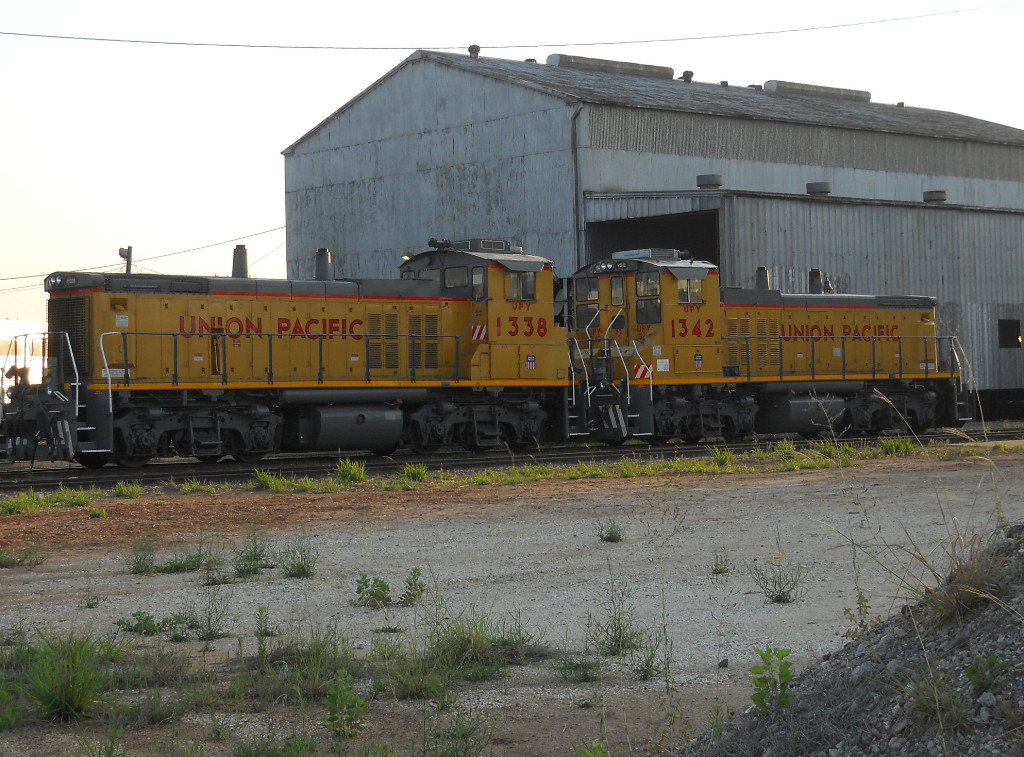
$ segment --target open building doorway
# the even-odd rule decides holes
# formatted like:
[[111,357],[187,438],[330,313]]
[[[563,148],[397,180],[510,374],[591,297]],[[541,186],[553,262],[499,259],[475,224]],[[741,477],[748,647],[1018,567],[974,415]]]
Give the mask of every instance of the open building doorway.
[[650,248],[661,248],[687,250],[693,259],[707,261],[720,266],[718,210],[709,210],[688,213],[618,220],[587,224],[587,263],[598,261],[617,251]]

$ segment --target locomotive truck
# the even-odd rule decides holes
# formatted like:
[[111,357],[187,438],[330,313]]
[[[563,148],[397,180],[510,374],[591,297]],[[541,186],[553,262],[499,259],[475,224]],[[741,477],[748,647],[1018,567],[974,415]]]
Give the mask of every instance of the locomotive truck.
[[227,457],[249,464],[276,452],[426,450],[455,444],[473,450],[581,439],[617,444],[631,438],[654,440],[736,437],[751,433],[818,433],[824,429],[876,433],[894,428],[957,425],[969,417],[969,394],[961,379],[956,338],[936,335],[932,298],[907,296],[789,295],[765,288],[749,290],[721,288],[716,267],[668,250],[626,251],[585,267],[561,282],[548,259],[527,254],[503,240],[431,241],[429,249],[403,262],[397,279],[332,279],[326,250],[319,251],[316,280],[249,279],[242,264],[230,278],[56,271],[44,280],[49,295],[45,377],[34,383],[14,367],[4,374],[4,402],[0,409],[0,454],[10,460],[75,460],[86,466],[140,466],[155,457],[183,456],[211,463]]

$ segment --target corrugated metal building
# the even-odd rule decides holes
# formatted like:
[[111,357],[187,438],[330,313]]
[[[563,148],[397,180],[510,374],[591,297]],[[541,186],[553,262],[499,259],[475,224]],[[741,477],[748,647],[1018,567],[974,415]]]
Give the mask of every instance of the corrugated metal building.
[[1024,131],[955,114],[872,102],[867,92],[775,82],[749,87],[694,82],[688,71],[678,80],[670,69],[551,55],[546,64],[418,51],[285,150],[288,275],[311,278],[316,248],[331,248],[337,277],[392,276],[403,254],[422,251],[428,236],[506,238],[554,261],[562,276],[614,250],[644,247],[676,247],[721,265],[724,285],[752,286],[756,267],[768,266],[774,285],[786,291],[804,291],[809,268],[823,268],[839,292],[931,294],[940,300],[940,320],[967,348],[978,387],[989,391],[1024,388],[1024,357],[1019,338],[1024,312]]

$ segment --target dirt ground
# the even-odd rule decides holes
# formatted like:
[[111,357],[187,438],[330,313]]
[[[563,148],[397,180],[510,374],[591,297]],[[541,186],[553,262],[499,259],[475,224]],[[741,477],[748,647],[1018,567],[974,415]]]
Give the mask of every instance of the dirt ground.
[[[758,661],[753,646],[785,646],[798,670],[844,645],[859,581],[873,612],[885,616],[900,607],[896,577],[919,568],[905,551],[913,543],[934,556],[954,534],[991,529],[997,511],[1010,522],[1024,521],[1024,453],[1020,450],[952,459],[902,458],[860,463],[854,467],[769,474],[683,475],[644,478],[548,481],[522,486],[426,486],[411,492],[385,491],[370,483],[334,494],[276,494],[244,490],[187,496],[168,489],[148,492],[138,499],[103,498],[90,505],[107,511],[104,518],[89,518],[85,508],[0,517],[0,546],[15,550],[37,547],[49,555],[38,567],[0,570],[0,629],[111,632],[117,620],[142,610],[159,619],[189,605],[207,590],[197,574],[135,576],[126,566],[135,541],[152,535],[163,560],[189,542],[237,544],[256,527],[278,546],[297,533],[309,538],[319,557],[314,578],[293,580],[270,570],[254,580],[217,588],[226,607],[226,636],[216,648],[229,656],[241,637],[248,651],[253,646],[256,608],[267,606],[274,626],[298,632],[319,625],[337,628],[365,655],[377,628],[401,625],[409,642],[423,635],[422,609],[370,610],[354,604],[356,580],[363,572],[384,577],[395,591],[413,566],[419,566],[450,611],[519,619],[550,650],[550,657],[513,668],[507,678],[461,686],[457,707],[483,715],[494,730],[491,744],[497,754],[562,755],[603,736],[614,749],[642,754],[707,729],[713,701],[743,710],[752,691],[747,669]],[[628,589],[627,603],[640,623],[667,631],[672,650],[669,680],[637,681],[623,660],[613,659],[606,675],[592,683],[565,682],[554,667],[563,655],[582,650],[589,621],[606,619],[612,586]],[[208,714],[192,714],[174,725],[125,733],[120,742],[135,754],[161,754],[159,745],[193,739],[210,755],[227,754],[270,728],[283,735],[299,727],[329,742],[320,718],[284,709],[261,713],[223,713],[218,741]],[[376,740],[409,754],[430,718],[424,703],[371,700],[362,741]],[[0,735],[0,755],[59,755],[96,727],[30,723]],[[806,567],[799,600],[791,604],[767,603],[751,572],[773,560]],[[603,543],[597,531],[613,517],[623,530],[623,542]],[[713,575],[714,562],[728,562],[728,574]],[[851,540],[861,545],[855,565]]]

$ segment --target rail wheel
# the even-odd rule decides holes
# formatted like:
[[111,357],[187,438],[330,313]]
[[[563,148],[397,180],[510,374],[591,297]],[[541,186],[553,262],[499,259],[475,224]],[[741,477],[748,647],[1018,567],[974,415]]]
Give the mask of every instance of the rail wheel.
[[253,464],[258,462],[264,458],[267,452],[263,451],[235,451],[231,453],[231,457],[237,462],[245,464]]
[[150,456],[118,454],[116,457],[116,462],[119,467],[128,468],[138,468],[143,466],[149,462],[152,458]]
[[211,464],[219,462],[224,456],[220,454],[207,454],[205,455],[194,455],[195,458],[204,464]]
[[98,469],[104,466],[111,461],[109,453],[81,452],[74,456],[74,460],[89,469]]

